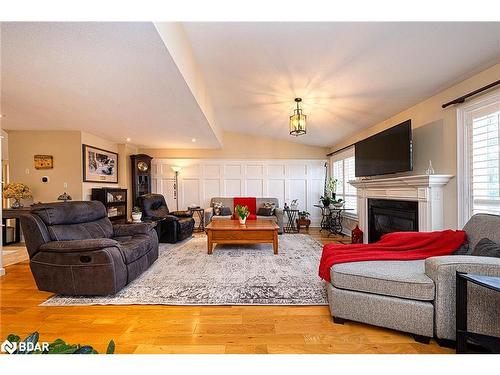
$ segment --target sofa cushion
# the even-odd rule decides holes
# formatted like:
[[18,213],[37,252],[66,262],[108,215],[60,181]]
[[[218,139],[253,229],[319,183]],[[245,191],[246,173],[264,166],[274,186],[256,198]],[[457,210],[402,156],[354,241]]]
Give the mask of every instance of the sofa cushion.
[[148,235],[140,234],[142,235],[114,237],[114,240],[116,240],[120,246],[120,248],[125,259],[125,264],[129,264],[135,261],[140,258],[147,253],[150,249],[150,243]]
[[332,267],[330,271],[332,285],[340,289],[344,289],[409,299],[415,300],[430,301],[434,300],[435,290],[435,286],[432,280],[425,275],[425,260],[415,260],[413,261],[367,261],[337,264]]
[[69,224],[53,225],[47,226],[48,233],[52,241],[82,240],[86,239],[107,238],[112,238],[114,233],[112,225],[110,221],[107,217],[95,221],[76,224]]
[[274,209],[270,207],[259,207],[257,210],[257,216],[268,216],[266,217],[272,216]]
[[472,253],[473,256],[478,256],[493,257],[500,258],[500,244],[498,244],[494,242],[487,238],[482,238],[477,244],[474,249]]

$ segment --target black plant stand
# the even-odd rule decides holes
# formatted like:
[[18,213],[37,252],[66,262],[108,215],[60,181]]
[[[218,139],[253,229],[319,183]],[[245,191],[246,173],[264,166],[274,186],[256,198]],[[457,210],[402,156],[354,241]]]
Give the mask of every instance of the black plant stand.
[[299,210],[286,209],[283,211],[287,213],[288,221],[284,228],[284,232],[287,233],[298,233],[298,230],[296,224],[296,219],[298,215]]
[[457,272],[456,273],[456,353],[467,353],[467,346],[468,342],[484,347],[493,353],[500,353],[500,338],[471,332],[467,330],[467,281],[494,291],[500,292],[500,277],[483,276]]

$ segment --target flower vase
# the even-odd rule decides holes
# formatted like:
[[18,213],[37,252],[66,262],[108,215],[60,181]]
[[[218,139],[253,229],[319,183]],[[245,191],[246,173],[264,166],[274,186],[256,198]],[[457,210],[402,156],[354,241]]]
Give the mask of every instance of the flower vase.
[[11,204],[11,208],[16,209],[22,208],[23,207],[20,201],[20,200],[15,198],[13,203]]
[[239,217],[239,221],[240,225],[245,225],[247,217],[246,219],[246,217],[244,218]]

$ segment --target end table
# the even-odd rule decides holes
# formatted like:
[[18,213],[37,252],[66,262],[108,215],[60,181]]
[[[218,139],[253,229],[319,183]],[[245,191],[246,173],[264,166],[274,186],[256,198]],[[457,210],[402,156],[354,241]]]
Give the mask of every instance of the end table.
[[472,332],[468,331],[467,326],[467,283],[469,282],[496,292],[500,292],[500,277],[485,276],[463,273],[456,271],[456,353],[467,353],[467,343],[471,342],[490,350],[493,353],[500,353],[500,338]]
[[188,211],[192,212],[194,216],[196,214],[199,220],[198,226],[196,227],[195,227],[194,231],[199,232],[203,232],[205,231],[205,227],[204,212],[205,212],[204,208],[196,207],[190,208],[192,207],[188,207]]
[[298,233],[298,231],[295,220],[298,214],[299,210],[295,209],[283,209],[286,214],[288,218],[288,222],[286,224],[284,228],[284,232],[287,233]]

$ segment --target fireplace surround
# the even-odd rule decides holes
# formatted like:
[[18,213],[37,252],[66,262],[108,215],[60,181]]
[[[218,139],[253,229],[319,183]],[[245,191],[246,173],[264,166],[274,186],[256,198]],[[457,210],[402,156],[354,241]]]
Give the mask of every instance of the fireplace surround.
[[370,236],[369,231],[369,199],[382,200],[393,200],[403,202],[412,202],[416,205],[417,227],[419,231],[431,231],[444,229],[443,188],[454,176],[449,175],[415,175],[410,176],[383,178],[368,178],[349,181],[350,184],[357,188],[358,217],[360,229],[365,233],[363,241],[367,244]]

